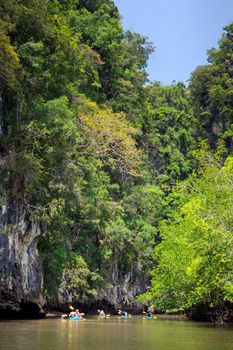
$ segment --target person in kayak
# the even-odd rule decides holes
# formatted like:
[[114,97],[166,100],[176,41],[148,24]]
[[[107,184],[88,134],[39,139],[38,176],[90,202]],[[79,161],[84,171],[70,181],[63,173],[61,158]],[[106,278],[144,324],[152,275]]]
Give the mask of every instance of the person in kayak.
[[123,310],[121,314],[121,315],[123,318],[127,318],[128,316],[127,312],[124,310]]
[[80,317],[78,318],[82,319],[82,315],[80,313],[78,309],[76,309],[75,312],[75,317]]
[[100,310],[99,315],[98,317],[101,318],[105,318],[106,316],[104,311],[102,310]]
[[69,315],[70,318],[75,317],[76,313],[75,311],[71,311]]
[[148,318],[152,318],[152,313],[149,311],[147,311],[146,316]]

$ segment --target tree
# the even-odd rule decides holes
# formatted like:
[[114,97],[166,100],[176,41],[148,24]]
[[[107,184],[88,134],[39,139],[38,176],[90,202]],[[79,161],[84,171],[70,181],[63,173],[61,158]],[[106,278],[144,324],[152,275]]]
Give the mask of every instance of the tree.
[[136,148],[136,143],[133,137],[138,133],[137,129],[130,125],[123,113],[114,113],[108,109],[99,109],[95,103],[87,101],[79,108],[79,124],[87,143],[86,147],[90,154],[94,154],[97,152],[99,158],[103,163],[103,164],[119,174],[130,174],[134,176],[140,176],[140,151]]
[[192,155],[192,151],[195,145],[193,129],[195,124],[195,120],[192,115],[188,99],[188,91],[182,83],[175,84],[171,86],[162,86],[157,82],[146,87],[146,97],[145,108],[143,112],[142,133],[141,143],[148,155],[150,166],[156,177],[159,181],[166,182],[173,182],[178,179],[184,179],[192,170],[194,162]]
[[0,20],[0,84],[1,94],[4,87],[6,88],[15,89],[17,85],[17,73],[19,69],[19,58],[17,53],[15,49],[11,43],[9,35],[9,31],[12,31],[14,26],[10,23]]
[[176,191],[181,191],[182,203],[169,218],[160,224],[160,233],[163,241],[155,248],[155,256],[156,266],[152,273],[152,284],[150,292],[145,297],[162,310],[183,310],[201,304],[206,304],[213,308],[228,302],[233,302],[233,286],[232,282],[233,272],[232,263],[233,223],[231,213],[231,209],[233,201],[232,188],[232,172],[233,160],[230,156],[221,169],[215,161],[204,170],[201,177],[191,176],[187,181],[180,183]]
[[205,137],[208,141],[212,148],[216,148],[217,144],[220,139],[225,140],[227,147],[231,153],[232,149],[232,115],[233,107],[232,103],[233,83],[232,75],[233,53],[233,25],[231,24],[224,28],[225,32],[220,40],[218,49],[213,49],[209,51],[209,64],[205,66],[199,67],[192,73],[190,84],[191,97],[194,108],[194,112],[201,127],[201,135],[198,128],[197,131],[201,137]]

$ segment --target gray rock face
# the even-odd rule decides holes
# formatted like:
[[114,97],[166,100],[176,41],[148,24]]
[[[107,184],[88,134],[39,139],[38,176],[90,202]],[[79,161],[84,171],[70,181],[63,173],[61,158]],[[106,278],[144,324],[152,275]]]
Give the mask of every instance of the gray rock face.
[[[0,220],[0,318],[34,318],[43,317],[45,314],[43,310],[45,303],[43,296],[43,275],[37,248],[38,240],[44,233],[40,226],[29,218],[29,216],[25,210],[11,209],[11,211],[3,205]],[[107,284],[97,290],[97,295],[89,300],[87,307],[96,304],[109,304],[117,309],[119,305],[136,310],[139,306],[135,300],[135,296],[146,291],[148,283],[148,275],[141,267],[139,262],[135,262],[129,272],[125,273],[121,272],[117,261],[111,265],[107,275]],[[56,303],[57,307],[64,305],[71,304],[74,299],[68,285],[60,294]]]
[[128,273],[122,274],[119,270],[117,262],[115,262],[111,267],[109,271],[108,276],[109,287],[101,289],[97,291],[96,301],[105,301],[110,304],[117,308],[120,306],[130,309],[134,309],[141,308],[140,304],[135,300],[135,297],[140,294],[145,292],[147,290],[148,282],[148,274],[144,271],[142,269],[140,262],[136,263]]
[[94,309],[104,307],[110,307],[115,309],[124,308],[133,312],[141,311],[142,307],[137,301],[135,297],[140,294],[146,292],[149,283],[148,276],[148,271],[145,271],[139,262],[135,262],[131,268],[127,273],[123,273],[119,268],[120,267],[116,259],[115,261],[111,266],[106,273],[107,276],[106,281],[103,286],[97,289],[97,294],[93,297],[88,298],[84,295],[77,300],[76,299],[73,294],[74,290],[70,287],[68,282],[69,280],[65,274],[63,277],[63,286],[59,289],[58,299],[50,306],[55,308],[61,306],[76,304],[85,309]]
[[6,206],[2,206],[2,211],[0,231],[0,314],[2,318],[9,317],[43,317],[44,313],[43,311],[44,301],[42,294],[43,280],[42,270],[38,259],[37,240],[42,234],[40,227],[34,222],[28,219],[27,215],[22,210],[22,214],[10,220],[8,211]]

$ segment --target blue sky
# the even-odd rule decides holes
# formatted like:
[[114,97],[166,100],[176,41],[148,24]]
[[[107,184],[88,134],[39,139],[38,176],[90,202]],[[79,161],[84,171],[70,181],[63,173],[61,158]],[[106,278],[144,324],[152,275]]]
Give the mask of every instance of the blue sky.
[[223,27],[233,21],[233,0],[114,0],[118,7],[123,18],[123,23],[124,29],[129,29],[148,37],[156,45],[156,50],[149,60],[148,69],[150,80],[155,80],[165,84],[170,84],[173,80],[187,82],[192,71],[198,66],[206,63],[207,55],[207,50],[218,46],[218,42],[223,32]]

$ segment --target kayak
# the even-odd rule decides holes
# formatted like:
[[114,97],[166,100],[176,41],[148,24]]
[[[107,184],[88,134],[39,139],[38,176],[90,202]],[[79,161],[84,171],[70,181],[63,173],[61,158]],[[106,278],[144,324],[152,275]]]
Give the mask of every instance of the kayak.
[[70,317],[69,320],[74,320],[79,321],[83,319],[80,317]]
[[146,319],[151,320],[152,318],[152,316],[146,316]]

